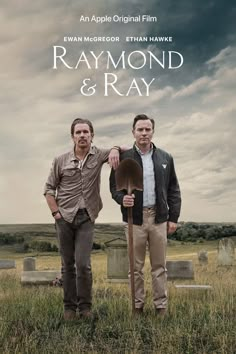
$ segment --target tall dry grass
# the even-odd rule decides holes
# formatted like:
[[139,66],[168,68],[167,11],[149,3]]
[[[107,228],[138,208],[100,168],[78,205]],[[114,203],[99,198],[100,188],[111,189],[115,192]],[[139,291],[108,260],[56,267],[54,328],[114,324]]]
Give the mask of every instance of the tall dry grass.
[[[214,286],[212,291],[176,290],[173,283],[168,283],[169,293],[169,304],[168,315],[163,318],[156,317],[152,303],[151,281],[148,261],[145,268],[146,276],[146,303],[144,316],[140,318],[133,318],[130,309],[130,294],[128,286],[124,284],[111,284],[106,282],[106,256],[102,253],[93,254],[92,260],[94,279],[94,319],[86,321],[79,319],[70,323],[65,323],[62,318],[63,311],[62,300],[62,289],[49,287],[22,287],[18,278],[22,263],[21,258],[17,258],[17,271],[0,271],[0,353],[134,353],[187,354],[198,353],[231,354],[235,353],[236,343],[235,339],[236,317],[235,303],[236,291],[236,271],[235,266],[226,268],[217,266],[215,252],[210,253],[208,266],[198,266],[197,257],[186,246],[179,258],[184,259],[194,259],[195,280],[187,283],[208,284]],[[37,263],[38,269],[53,268],[59,269],[60,263],[59,257],[48,257],[38,257]],[[169,257],[177,259],[177,254],[173,250]]]

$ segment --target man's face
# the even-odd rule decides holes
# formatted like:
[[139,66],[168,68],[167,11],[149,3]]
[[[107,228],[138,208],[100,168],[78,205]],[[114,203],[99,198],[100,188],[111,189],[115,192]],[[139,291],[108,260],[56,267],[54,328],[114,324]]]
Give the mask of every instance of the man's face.
[[85,149],[90,147],[92,140],[93,136],[90,131],[88,124],[82,123],[77,123],[74,128],[74,132],[72,136],[76,149],[77,148]]
[[133,135],[136,141],[136,145],[139,147],[145,147],[150,146],[154,131],[152,127],[152,122],[148,119],[146,120],[138,120],[133,131]]

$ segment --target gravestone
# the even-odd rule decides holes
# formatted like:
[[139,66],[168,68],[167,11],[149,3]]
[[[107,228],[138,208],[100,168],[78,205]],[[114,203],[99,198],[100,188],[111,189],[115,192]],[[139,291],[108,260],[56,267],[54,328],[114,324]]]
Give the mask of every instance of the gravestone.
[[[182,279],[182,280],[186,279],[193,280],[194,278],[194,273],[192,260],[185,260],[181,261],[177,260],[175,261],[168,261],[166,262],[167,274],[167,280],[175,280]],[[213,290],[212,286],[208,285],[188,284],[174,284],[175,289],[198,290],[202,291],[203,290]]]
[[177,285],[176,283],[175,287],[176,289],[180,289],[195,290],[213,290],[213,287],[209,285],[196,285],[192,284],[188,285],[184,284],[185,285]]
[[129,266],[127,250],[127,243],[126,239],[118,238],[112,240],[105,243],[105,245],[107,248],[107,255],[108,253],[107,262],[107,281],[110,282],[119,283],[128,282],[128,274]]
[[229,238],[224,238],[219,241],[218,250],[218,255],[217,262],[218,260],[218,265],[223,266],[230,266],[234,264],[235,253],[234,246],[234,242]]
[[52,284],[53,281],[57,278],[61,276],[61,272],[59,271],[53,270],[49,270],[47,271],[23,271],[21,274],[21,284],[24,285],[47,285]]
[[13,246],[15,252],[18,253],[25,253],[26,249],[25,248],[25,244],[23,243],[18,243]]
[[200,265],[204,265],[208,264],[208,252],[204,250],[202,250],[198,252],[198,260]]
[[26,257],[25,259],[24,257],[23,264],[23,271],[35,271],[36,269],[36,259],[33,257]]
[[168,280],[185,279],[194,279],[194,275],[193,266],[192,260],[187,260],[181,261],[177,260],[175,261],[168,261],[166,262],[167,274],[167,278]]
[[3,259],[4,260],[0,260],[0,269],[9,269],[16,268],[15,260],[11,260]]

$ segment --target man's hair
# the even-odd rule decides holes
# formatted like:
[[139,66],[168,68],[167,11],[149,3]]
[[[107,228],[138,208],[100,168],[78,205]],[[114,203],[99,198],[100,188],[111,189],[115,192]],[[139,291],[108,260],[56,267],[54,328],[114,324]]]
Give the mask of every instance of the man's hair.
[[75,134],[74,133],[74,129],[76,124],[87,124],[89,127],[89,129],[92,135],[94,134],[94,129],[92,124],[91,121],[90,121],[86,119],[81,118],[77,118],[72,122],[71,129],[71,135]]
[[150,122],[151,120],[153,131],[155,127],[155,123],[154,119],[148,117],[148,116],[144,114],[141,114],[137,115],[134,119],[133,124],[133,128],[134,130],[137,122],[137,121],[142,120],[150,120]]

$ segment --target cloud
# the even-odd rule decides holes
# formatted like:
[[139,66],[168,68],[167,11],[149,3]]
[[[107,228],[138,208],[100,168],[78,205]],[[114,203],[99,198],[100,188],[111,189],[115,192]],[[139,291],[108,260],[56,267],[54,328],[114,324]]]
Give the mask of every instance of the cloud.
[[211,83],[211,78],[209,77],[202,77],[198,79],[191,84],[184,88],[180,90],[173,96],[174,98],[177,97],[194,95],[196,92],[205,91],[206,85],[209,85],[210,81]]
[[[176,117],[175,122],[171,121],[162,127],[160,131],[163,143],[172,150],[176,158],[180,178],[184,194],[195,196],[196,200],[202,199],[207,203],[212,203],[212,205],[220,204],[226,208],[235,206],[236,188],[235,170],[236,166],[235,156],[236,144],[235,140],[236,124],[235,120],[236,106],[234,98],[234,94],[231,90],[235,69],[231,67],[231,56],[225,57],[221,65],[217,66],[216,70],[206,83],[204,95],[201,94],[202,87],[198,84],[204,80],[198,79],[190,85],[194,90],[189,89],[189,86],[174,93],[173,96],[177,101],[176,106],[183,104],[188,91],[191,91],[194,98],[191,112],[183,117]],[[219,63],[219,58],[223,59],[222,53],[234,53],[236,48],[228,48],[227,51],[223,51],[209,61],[209,63]],[[219,99],[215,101],[214,99],[216,91]],[[164,131],[168,131],[168,136],[164,135]],[[210,85],[212,81],[215,85]],[[233,212],[229,214],[233,216]]]
[[[26,0],[20,2],[3,0],[1,4],[1,16],[0,52],[1,60],[0,77],[5,83],[0,97],[1,118],[1,128],[0,132],[2,169],[0,183],[0,199],[5,202],[1,211],[0,222],[51,222],[50,215],[42,195],[43,188],[53,157],[71,149],[70,128],[71,121],[78,116],[91,119],[95,128],[95,145],[107,147],[119,144],[132,144],[133,140],[131,129],[133,117],[139,113],[144,113],[156,119],[155,143],[173,154],[184,198],[182,220],[234,220],[235,200],[235,121],[235,60],[236,52],[230,15],[222,23],[224,30],[213,33],[217,25],[209,18],[209,14],[228,14],[230,5],[224,3],[224,10],[213,1],[198,8],[195,1],[182,1],[177,4],[169,0],[164,3],[153,1],[111,2],[108,10],[106,0],[97,2],[92,8],[87,6],[87,1],[43,1],[39,3]],[[69,60],[76,61],[80,52],[93,50],[97,53],[103,50],[110,50],[116,57],[123,51],[141,50],[145,53],[150,50],[157,55],[163,50],[179,50],[186,59],[181,70],[144,70],[140,72],[132,70],[116,70],[120,90],[126,91],[134,77],[156,78],[149,97],[130,96],[121,98],[114,93],[105,98],[103,94],[104,67],[105,62],[101,61],[99,70],[90,70],[83,66],[78,70],[52,69],[52,45],[66,45]],[[158,24],[106,24],[102,25],[79,23],[79,15],[152,13],[158,15]],[[102,195],[105,206],[98,221],[121,221],[119,209],[111,199],[108,190],[109,167],[104,166],[102,176]],[[70,35],[119,35],[122,40],[114,44],[64,44],[63,36]],[[173,35],[174,42],[166,45],[160,44],[151,46],[147,43],[125,43],[124,38],[127,34],[131,36],[140,35]],[[80,94],[81,81],[86,77],[91,77],[97,84],[99,89],[94,97],[85,97]],[[124,13],[123,4],[127,7]]]

